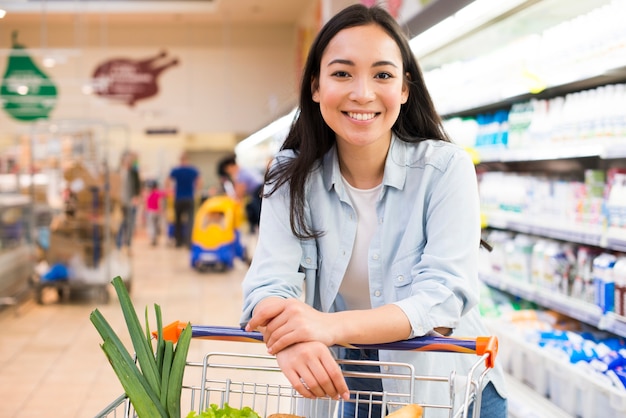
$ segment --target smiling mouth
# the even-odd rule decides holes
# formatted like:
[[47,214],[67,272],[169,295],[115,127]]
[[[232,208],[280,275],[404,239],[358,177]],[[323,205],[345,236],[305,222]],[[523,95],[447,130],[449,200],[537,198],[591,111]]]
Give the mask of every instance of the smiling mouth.
[[361,121],[365,121],[373,119],[379,113],[370,112],[372,113],[361,113],[347,112],[343,112],[351,118],[357,120]]

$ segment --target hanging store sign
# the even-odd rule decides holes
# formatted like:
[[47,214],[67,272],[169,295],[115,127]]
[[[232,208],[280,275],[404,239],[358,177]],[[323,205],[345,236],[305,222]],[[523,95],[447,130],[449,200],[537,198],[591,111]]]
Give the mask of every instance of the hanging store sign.
[[98,95],[112,100],[122,102],[132,107],[138,101],[157,95],[159,90],[157,82],[158,76],[166,69],[178,64],[178,59],[174,58],[164,63],[158,63],[166,58],[167,53],[163,52],[154,57],[142,60],[133,60],[125,58],[118,58],[105,61],[96,68],[93,74],[93,92]]
[[43,72],[27,52],[26,48],[17,42],[17,31],[12,34],[12,49],[8,57],[7,64],[0,88],[0,106],[13,118],[22,121],[32,121],[40,119],[47,119],[57,102],[57,88],[50,78]]

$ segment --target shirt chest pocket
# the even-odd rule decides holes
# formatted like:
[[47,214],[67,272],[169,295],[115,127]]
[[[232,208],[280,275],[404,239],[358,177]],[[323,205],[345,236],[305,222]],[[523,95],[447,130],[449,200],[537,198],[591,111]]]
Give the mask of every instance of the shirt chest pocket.
[[395,299],[398,300],[411,296],[413,278],[411,273],[413,268],[417,263],[418,251],[413,252],[395,260],[391,267],[391,276],[393,279],[393,284],[395,295]]
[[307,244],[302,244],[302,257],[300,263],[300,271],[305,273],[305,277],[308,277],[309,273],[315,275],[318,268],[318,257],[317,246],[314,244]]

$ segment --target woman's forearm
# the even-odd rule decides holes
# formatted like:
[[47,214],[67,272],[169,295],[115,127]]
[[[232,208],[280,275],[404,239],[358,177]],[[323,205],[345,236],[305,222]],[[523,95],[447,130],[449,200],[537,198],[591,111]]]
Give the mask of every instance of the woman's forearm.
[[367,310],[351,310],[332,313],[333,317],[333,321],[336,325],[335,332],[335,344],[373,344],[397,341],[407,339],[411,333],[411,328],[410,323],[404,312],[396,305],[390,304],[381,307]]

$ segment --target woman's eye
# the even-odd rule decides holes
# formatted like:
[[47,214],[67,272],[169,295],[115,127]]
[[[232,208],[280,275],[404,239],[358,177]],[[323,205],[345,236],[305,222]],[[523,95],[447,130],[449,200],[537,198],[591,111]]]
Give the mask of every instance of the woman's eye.
[[349,74],[347,72],[343,71],[337,71],[333,73],[332,76],[342,78],[349,77]]
[[389,79],[393,77],[393,75],[389,73],[385,72],[381,72],[383,73],[378,73],[375,77],[375,78],[384,79]]

